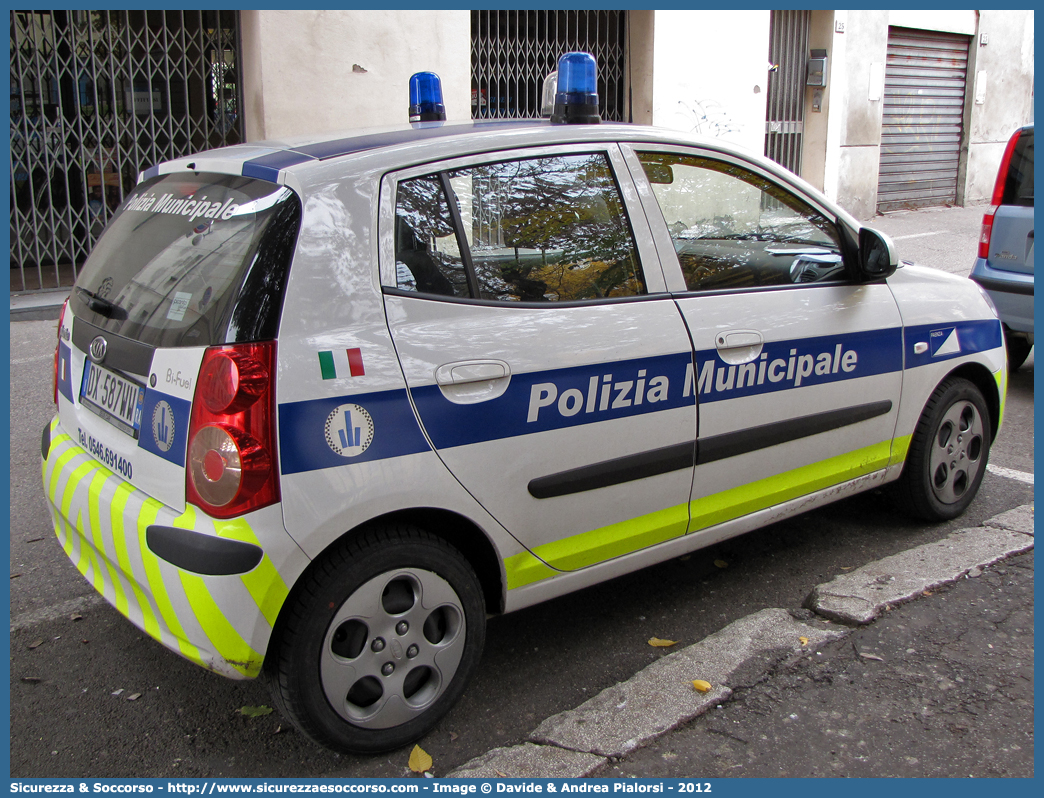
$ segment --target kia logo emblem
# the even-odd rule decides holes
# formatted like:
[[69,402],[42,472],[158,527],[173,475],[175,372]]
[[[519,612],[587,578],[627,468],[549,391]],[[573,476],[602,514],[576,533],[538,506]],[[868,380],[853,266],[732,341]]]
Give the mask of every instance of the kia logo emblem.
[[91,343],[89,349],[89,354],[92,360],[99,363],[104,359],[107,349],[107,341],[102,337],[98,335]]

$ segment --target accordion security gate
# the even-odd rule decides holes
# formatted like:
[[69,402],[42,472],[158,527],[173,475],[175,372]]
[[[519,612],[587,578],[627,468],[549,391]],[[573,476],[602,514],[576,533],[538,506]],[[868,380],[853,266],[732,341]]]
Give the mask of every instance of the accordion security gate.
[[143,170],[160,161],[243,140],[238,79],[238,14],[230,11],[54,11],[10,11],[11,123],[10,154],[11,184],[11,292],[24,292],[70,285],[111,215]]
[[541,91],[545,76],[556,69],[558,60],[565,52],[582,51],[591,53],[597,61],[600,111],[605,121],[629,121],[626,34],[626,11],[585,11],[490,10],[471,12],[472,118],[538,118],[540,114]]

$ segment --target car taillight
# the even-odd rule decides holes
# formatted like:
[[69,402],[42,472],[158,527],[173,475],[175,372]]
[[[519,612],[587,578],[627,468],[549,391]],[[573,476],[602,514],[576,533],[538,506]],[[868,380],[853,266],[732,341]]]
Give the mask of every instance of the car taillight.
[[187,499],[214,517],[229,518],[279,501],[275,442],[274,387],[275,342],[212,347],[205,352],[195,390],[189,428],[189,445],[186,483]]
[[59,376],[61,335],[64,321],[64,317],[70,300],[66,299],[62,307],[58,321],[57,332],[57,339],[54,357],[53,380],[53,400],[57,407],[58,404]]
[[979,240],[978,257],[988,260],[994,218],[998,208],[1003,203],[1010,165],[1021,131],[1016,131],[1008,141],[998,172],[991,201],[991,207],[984,215]]
[[979,240],[978,257],[987,260],[989,256],[989,249],[991,240],[994,217],[998,207],[995,205],[989,208],[983,217]]

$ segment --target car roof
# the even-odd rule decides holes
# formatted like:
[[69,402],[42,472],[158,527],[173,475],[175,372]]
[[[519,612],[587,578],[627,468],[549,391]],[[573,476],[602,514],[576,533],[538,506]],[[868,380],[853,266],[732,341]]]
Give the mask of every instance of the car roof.
[[139,182],[159,175],[191,170],[244,176],[297,187],[323,181],[329,173],[327,167],[340,159],[371,157],[384,169],[400,169],[432,161],[523,147],[622,142],[693,146],[755,163],[761,168],[813,196],[858,228],[857,221],[801,178],[760,154],[720,140],[667,129],[624,123],[578,124],[554,124],[543,120],[480,120],[426,123],[380,128],[364,128],[323,136],[304,136],[281,140],[262,141],[211,150],[158,164],[139,175]]
[[[303,173],[312,165],[338,158],[371,153],[383,150],[404,155],[410,150],[422,150],[430,155],[423,160],[445,157],[450,150],[466,154],[525,146],[591,142],[634,141],[688,144],[757,159],[761,156],[715,139],[705,139],[675,131],[622,123],[606,123],[594,125],[554,125],[546,120],[474,120],[449,123],[421,123],[417,125],[352,130],[326,137],[307,136],[284,140],[270,140],[215,149],[161,163],[142,173],[142,179],[188,169],[242,175],[277,182],[282,171]],[[433,146],[440,154],[432,155]]]

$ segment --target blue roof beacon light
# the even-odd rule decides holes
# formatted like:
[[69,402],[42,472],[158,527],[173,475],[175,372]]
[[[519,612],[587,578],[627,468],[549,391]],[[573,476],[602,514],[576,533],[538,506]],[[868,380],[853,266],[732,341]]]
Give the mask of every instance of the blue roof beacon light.
[[563,55],[559,61],[557,73],[557,85],[551,122],[558,124],[598,124],[601,120],[598,110],[597,77],[597,67],[593,55],[581,52],[571,52]]
[[412,75],[409,82],[410,105],[409,110],[409,119],[410,123],[427,122],[441,122],[446,120],[446,115],[440,78],[435,72],[419,72]]

